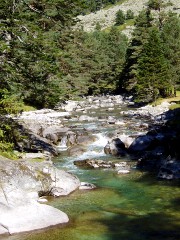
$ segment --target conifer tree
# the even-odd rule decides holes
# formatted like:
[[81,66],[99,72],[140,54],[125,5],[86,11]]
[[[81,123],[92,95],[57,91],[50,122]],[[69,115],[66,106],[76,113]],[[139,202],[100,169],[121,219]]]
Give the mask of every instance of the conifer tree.
[[149,35],[149,30],[151,29],[152,25],[152,21],[153,19],[151,13],[148,8],[147,9],[140,12],[135,21],[135,30],[134,30],[132,39],[127,49],[126,55],[126,59],[124,64],[124,68],[120,77],[118,88],[122,88],[128,91],[133,91],[137,81],[137,77],[138,59],[142,51],[143,47],[143,46],[147,41],[147,39]]
[[136,93],[136,100],[144,102],[148,102],[156,100],[158,96],[160,96],[165,97],[169,95],[169,91],[171,88],[171,78],[169,72],[169,65],[164,55],[162,44],[162,42],[160,38],[160,34],[157,28],[154,27],[150,32],[147,42],[143,45],[143,50],[140,55],[138,61],[138,68],[137,81],[135,89]]
[[164,54],[166,58],[170,65],[171,82],[174,89],[174,95],[176,94],[176,90],[179,86],[180,82],[180,20],[177,14],[171,13],[169,13],[165,19],[163,25],[161,33],[161,37],[163,44]]
[[124,24],[125,20],[125,16],[122,10],[118,10],[116,14],[115,24],[116,26]]
[[[6,0],[4,1],[0,0],[1,36],[1,66],[1,80],[5,88],[12,93],[19,95],[19,97],[24,99],[27,103],[34,104],[40,107],[48,105],[47,99],[48,91],[45,91],[52,86],[52,79],[57,79],[58,69],[56,63],[57,57],[61,51],[58,44],[61,39],[62,32],[67,28],[72,26],[74,21],[73,17],[77,14],[82,2],[81,0],[74,1],[70,0],[15,0]],[[50,89],[50,95],[52,95],[52,91]],[[59,89],[57,84],[56,89]]]

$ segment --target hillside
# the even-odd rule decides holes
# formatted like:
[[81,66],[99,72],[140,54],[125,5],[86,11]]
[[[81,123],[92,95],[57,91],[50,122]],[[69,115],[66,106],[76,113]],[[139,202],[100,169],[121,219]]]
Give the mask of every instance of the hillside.
[[[148,1],[149,0],[127,0],[122,3],[123,4],[118,4],[107,9],[101,9],[100,11],[83,16],[78,16],[78,19],[81,21],[78,23],[78,27],[83,27],[84,31],[90,32],[94,30],[98,22],[101,26],[101,29],[105,29],[113,25],[114,25],[115,21],[116,14],[118,10],[122,10],[126,14],[127,10],[131,10],[133,11],[135,16],[137,16],[140,11],[145,7]],[[168,7],[167,11],[168,10],[172,10],[176,12],[180,13],[180,1],[178,0],[171,0],[172,6]],[[123,32],[128,34],[130,32],[132,28],[127,26],[127,28]]]

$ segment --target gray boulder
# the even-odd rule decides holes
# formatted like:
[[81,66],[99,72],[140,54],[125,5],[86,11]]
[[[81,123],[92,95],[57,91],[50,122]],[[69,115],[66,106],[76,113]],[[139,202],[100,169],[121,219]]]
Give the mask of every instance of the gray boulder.
[[77,156],[83,154],[86,150],[87,149],[83,146],[77,145],[73,146],[72,147],[68,149],[68,152],[70,156]]
[[126,155],[126,151],[125,144],[118,138],[114,138],[116,139],[113,139],[109,142],[108,143],[104,148],[105,155],[106,154],[111,154],[115,156],[122,156]]
[[54,167],[50,161],[46,161],[38,163],[34,163],[27,161],[14,161],[0,157],[0,230],[0,234],[10,233],[9,234],[20,232],[29,231],[68,222],[68,216],[59,210],[53,208],[53,207],[38,203],[39,197],[49,195],[57,197],[67,195],[80,187],[80,180],[75,176],[62,170],[59,170]]
[[145,151],[149,149],[155,143],[156,139],[154,136],[148,135],[143,135],[138,137],[132,142],[133,143],[129,146],[128,151],[131,153],[135,153]]

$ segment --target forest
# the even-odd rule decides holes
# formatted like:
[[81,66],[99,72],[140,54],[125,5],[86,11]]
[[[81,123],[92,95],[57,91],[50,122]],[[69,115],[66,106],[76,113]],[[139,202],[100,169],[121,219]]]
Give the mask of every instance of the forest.
[[134,31],[130,40],[123,35],[116,24],[109,29],[101,31],[98,24],[94,32],[88,33],[73,27],[77,21],[75,17],[80,14],[98,10],[108,4],[114,4],[116,1],[60,0],[0,0],[0,108],[1,120],[0,135],[0,148],[4,148],[4,142],[12,142],[9,124],[4,122],[4,115],[10,113],[15,114],[23,110],[28,106],[32,106],[38,109],[45,108],[53,108],[58,102],[90,95],[125,93],[133,94],[136,103],[149,103],[160,97],[174,96],[179,88],[180,78],[180,19],[178,14],[164,11],[165,4],[161,1],[150,0],[147,6],[134,20]]

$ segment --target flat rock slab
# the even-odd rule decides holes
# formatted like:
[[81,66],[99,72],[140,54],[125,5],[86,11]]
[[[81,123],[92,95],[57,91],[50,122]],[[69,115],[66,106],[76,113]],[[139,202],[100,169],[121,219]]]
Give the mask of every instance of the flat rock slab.
[[63,212],[50,206],[42,204],[37,203],[33,203],[24,206],[20,206],[15,208],[9,208],[8,212],[1,209],[0,220],[0,234],[4,234],[7,233],[12,234],[22,232],[37,230],[64,223],[67,223],[69,220],[68,216]]

